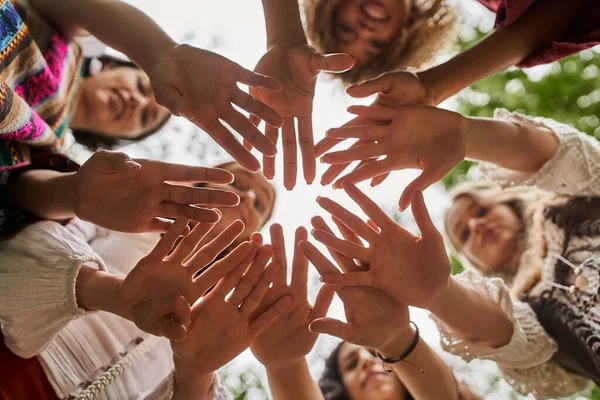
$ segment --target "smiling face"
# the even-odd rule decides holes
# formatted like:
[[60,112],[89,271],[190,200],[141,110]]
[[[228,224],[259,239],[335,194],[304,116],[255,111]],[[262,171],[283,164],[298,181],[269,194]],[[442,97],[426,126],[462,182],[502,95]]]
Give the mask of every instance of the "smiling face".
[[370,350],[364,347],[348,343],[343,343],[338,353],[338,361],[340,373],[345,388],[352,400],[402,400],[406,399],[405,389],[395,374],[386,372],[383,367],[378,357]]
[[83,79],[81,84],[79,101],[71,125],[75,129],[93,132],[101,135],[132,139],[136,138],[145,133],[153,130],[167,118],[168,111],[156,103],[147,75],[140,69],[128,67],[116,67],[105,69],[93,76]]
[[522,229],[522,224],[512,208],[502,203],[487,205],[479,204],[472,196],[461,196],[456,198],[447,213],[446,222],[446,231],[457,251],[464,254],[473,265],[487,272],[514,272],[516,265],[514,261],[519,253],[519,240]]
[[399,35],[410,13],[411,0],[345,0],[340,5],[335,15],[334,26],[334,35],[339,41],[339,47],[336,51],[347,53],[355,56],[359,64],[365,64],[385,50],[386,46]]
[[248,240],[251,234],[263,227],[270,217],[274,206],[275,196],[275,188],[265,178],[261,173],[254,173],[242,168],[238,163],[230,163],[221,167],[233,173],[235,180],[230,184],[225,185],[213,184],[206,184],[205,188],[221,189],[232,191],[239,195],[240,199],[239,205],[232,207],[222,207],[218,209],[222,212],[222,217],[210,234],[215,236],[221,232],[235,220],[239,219],[243,221],[245,225],[245,229],[238,239],[239,241]]

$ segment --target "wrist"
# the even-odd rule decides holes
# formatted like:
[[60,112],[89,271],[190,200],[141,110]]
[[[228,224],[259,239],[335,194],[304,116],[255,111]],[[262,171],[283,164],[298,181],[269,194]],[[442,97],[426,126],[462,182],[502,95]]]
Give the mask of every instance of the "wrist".
[[[291,359],[285,361],[273,364],[266,364],[265,366],[266,370],[269,375],[288,374],[299,369],[307,368],[306,359],[303,357],[299,358]],[[294,375],[294,373],[291,374]]]
[[452,299],[454,291],[455,284],[452,278],[448,277],[446,284],[440,289],[430,304],[427,308],[430,312],[436,315],[441,314],[445,308],[452,304]]
[[384,345],[377,349],[377,350],[383,357],[391,359],[396,359],[400,357],[409,347],[414,339],[416,331],[409,326],[405,329],[399,332],[389,341]]
[[118,293],[124,278],[97,269],[89,265],[83,264],[79,271],[76,282],[76,299],[79,307],[90,311],[106,311],[127,318],[124,307],[119,300]]
[[175,370],[175,376],[173,400],[205,399],[212,399],[212,393],[214,390],[215,381],[216,377],[214,373],[197,375],[192,377],[185,378],[179,374],[177,368]]
[[421,72],[419,72],[416,74],[425,89],[424,100],[425,98],[425,105],[436,106],[448,97],[444,95],[443,90],[442,80],[437,77],[436,68],[432,68]]
[[156,44],[152,46],[152,51],[144,56],[140,63],[141,68],[145,71],[148,76],[150,76],[156,67],[166,58],[172,53],[178,49],[181,45],[173,40],[166,34],[158,40]]

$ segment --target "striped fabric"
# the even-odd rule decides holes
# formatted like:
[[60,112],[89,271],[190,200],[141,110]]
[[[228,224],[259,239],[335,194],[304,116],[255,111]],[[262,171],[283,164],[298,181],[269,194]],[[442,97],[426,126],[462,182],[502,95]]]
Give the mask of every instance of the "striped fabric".
[[78,46],[73,42],[66,39],[41,20],[38,15],[14,1],[0,0],[0,171],[31,165],[31,146],[43,150],[54,150],[59,147],[67,127],[81,77],[82,55]]

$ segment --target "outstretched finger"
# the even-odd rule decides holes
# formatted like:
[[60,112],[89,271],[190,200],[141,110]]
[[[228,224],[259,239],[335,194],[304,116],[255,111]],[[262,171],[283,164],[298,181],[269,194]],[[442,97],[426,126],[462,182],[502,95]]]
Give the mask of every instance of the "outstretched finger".
[[[344,255],[332,248],[328,247],[329,252],[336,262],[341,268],[345,272],[353,271],[357,269],[355,262],[350,258]],[[314,229],[321,230],[330,234],[334,235],[333,231],[329,227],[325,222],[322,217],[316,216],[311,219],[312,224]]]
[[325,334],[337,337],[349,343],[356,343],[360,336],[352,325],[333,318],[320,318],[311,322],[309,326],[310,331],[314,333]]
[[321,161],[328,164],[341,164],[356,161],[370,159],[384,155],[386,150],[383,144],[371,142],[355,146],[351,146],[349,149],[328,153],[321,157]]
[[248,296],[258,282],[267,264],[273,253],[272,246],[268,245],[261,247],[248,268],[239,282],[236,286],[228,301],[237,305],[241,304]]
[[334,188],[342,188],[343,182],[357,183],[369,179],[378,177],[390,171],[393,167],[387,158],[382,160],[373,160],[358,167],[349,173],[337,180],[334,184]]
[[274,78],[255,72],[248,70],[244,68],[240,67],[238,74],[237,80],[241,83],[251,87],[261,88],[277,92],[284,90],[281,82]]
[[348,112],[363,117],[376,120],[389,121],[393,119],[396,114],[396,110],[390,108],[378,106],[368,106],[354,105],[347,108]]
[[351,272],[343,274],[332,274],[334,273],[326,274],[321,274],[321,282],[335,286],[349,287],[360,286],[373,286],[373,282],[372,277],[370,271],[358,271],[356,272]]
[[284,296],[276,302],[264,312],[257,317],[254,321],[249,324],[249,328],[251,337],[253,338],[257,336],[270,326],[288,309],[292,302],[291,296]]
[[311,319],[313,320],[325,317],[335,294],[335,287],[328,285],[323,285],[319,291],[316,298],[314,306],[311,313]]
[[314,238],[325,246],[353,259],[357,259],[366,262],[369,256],[369,252],[367,248],[358,245],[348,241],[342,240],[331,234],[325,231],[315,229],[312,233]]
[[254,243],[250,242],[245,242],[245,243],[237,247],[241,247],[247,243],[251,244],[250,251],[240,251],[239,254],[234,254],[235,251],[221,261],[226,260],[229,256],[234,255],[225,262],[230,272],[222,278],[219,281],[210,294],[223,299],[238,285],[238,284],[242,279],[248,267],[255,257],[259,247]]
[[243,301],[243,302],[239,309],[240,313],[247,318],[251,316],[257,309],[261,303],[268,290],[270,285],[277,275],[279,269],[279,265],[273,262],[263,269],[263,273],[259,277],[258,282],[254,285],[246,296],[239,301]]
[[399,208],[402,212],[409,206],[416,193],[424,190],[439,179],[437,174],[432,170],[428,168],[423,170],[422,173],[405,188],[400,198],[399,203]]
[[312,119],[309,115],[309,117],[302,117],[298,118],[298,137],[299,145],[302,157],[302,162],[304,173],[305,182],[310,185],[314,181],[316,174],[316,156],[313,136]]
[[340,274],[340,271],[335,267],[333,263],[324,256],[313,244],[308,241],[302,241],[299,245],[300,249],[307,258],[313,265],[322,276],[328,274]]
[[231,191],[219,189],[214,189],[199,187],[193,187],[167,183],[165,182],[162,187],[163,195],[163,201],[183,205],[200,205],[198,204],[208,205],[235,206],[239,204],[240,199],[238,195]]
[[157,261],[162,260],[169,254],[176,242],[179,238],[187,229],[189,221],[187,218],[179,218],[173,223],[167,232],[163,236],[152,251],[148,254],[147,258],[150,258]]
[[357,126],[349,126],[329,129],[326,133],[326,137],[337,139],[349,139],[353,138],[365,140],[380,140],[384,138],[386,133],[385,131],[385,127],[380,125],[359,125]]
[[356,58],[350,55],[341,53],[324,55],[316,52],[311,54],[310,65],[312,70],[315,75],[320,72],[326,72],[341,73],[350,70],[356,63]]
[[198,223],[187,236],[182,239],[170,255],[168,260],[172,260],[178,263],[183,263],[187,258],[191,256],[201,241],[214,226],[214,223]]
[[[271,157],[263,156],[263,173],[266,178],[270,180],[274,178],[275,174],[275,157]],[[268,124],[265,124],[265,132],[266,138],[270,140],[276,147],[278,142],[279,136],[279,129]]]
[[292,272],[291,283],[290,285],[300,297],[305,298],[307,294],[308,266],[308,260],[300,250],[298,245],[302,241],[307,240],[308,236],[306,229],[303,227],[298,227],[295,232],[294,247],[294,254],[292,262]]
[[285,118],[282,130],[282,140],[284,164],[284,186],[287,190],[291,190],[296,186],[297,172],[297,148],[295,127],[294,118]]
[[277,127],[281,126],[283,122],[282,119],[277,112],[270,107],[255,99],[253,97],[241,90],[239,90],[234,94],[233,103],[251,114],[249,120],[256,128],[261,119],[267,123]]
[[271,234],[271,245],[273,245],[273,251],[274,255],[273,260],[279,264],[279,272],[272,286],[283,287],[287,286],[287,257],[285,253],[285,239],[283,236],[283,230],[279,224],[273,224],[269,230]]
[[418,191],[415,195],[412,201],[412,212],[416,223],[421,233],[421,237],[424,239],[428,239],[434,237],[440,237],[440,235],[432,221],[428,211],[425,204],[424,198],[422,192]]
[[270,141],[243,115],[231,107],[224,120],[244,138],[255,146],[257,150],[267,156],[275,156],[277,151],[275,145]]
[[393,77],[389,74],[383,74],[375,78],[367,80],[355,85],[350,86],[346,91],[349,96],[356,98],[362,98],[370,96],[374,94],[381,93],[388,93],[392,88]]
[[331,138],[330,137],[326,137],[322,139],[315,145],[315,153],[316,157],[320,157],[321,156],[343,140]]
[[317,202],[323,209],[339,219],[346,226],[369,243],[373,243],[377,236],[375,232],[360,218],[336,202],[328,198],[322,197],[317,197]]
[[233,222],[216,237],[208,243],[203,246],[190,257],[186,259],[186,265],[192,274],[194,274],[202,268],[208,265],[220,254],[234,242],[244,230],[245,226],[241,220],[237,220]]
[[[382,228],[391,222],[393,222],[378,205],[374,202],[352,183],[344,182],[343,184],[343,188],[350,198],[354,200],[368,217],[374,221],[378,226]],[[352,228],[347,225],[345,221],[342,220],[347,227]]]
[[371,180],[370,186],[373,187],[375,187],[379,185],[389,177],[390,173],[388,172],[385,173],[375,177]]
[[212,123],[207,126],[197,125],[208,133],[213,139],[218,144],[226,151],[243,167],[253,172],[259,171],[260,165],[258,161],[238,140],[237,141],[231,132],[227,129],[216,119]]

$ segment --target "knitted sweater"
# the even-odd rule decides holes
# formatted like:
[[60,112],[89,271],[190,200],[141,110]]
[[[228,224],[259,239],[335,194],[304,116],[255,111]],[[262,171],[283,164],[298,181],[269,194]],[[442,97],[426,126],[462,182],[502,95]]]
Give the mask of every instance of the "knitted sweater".
[[[76,219],[66,226],[48,220],[30,225],[9,241],[0,242],[0,324],[7,347],[22,358],[37,356],[59,398],[69,398],[79,393],[109,369],[118,370],[124,367],[125,371],[99,395],[98,399],[169,399],[172,391],[172,354],[168,340],[151,336],[141,331],[131,322],[113,314],[102,312],[87,312],[77,306],[75,293],[76,277],[83,264],[122,275],[127,274],[157,243],[161,236],[155,233],[135,234],[117,233]],[[219,400],[229,398],[222,387],[216,384],[214,397]],[[130,363],[131,355],[137,356]]]
[[77,44],[68,40],[44,22],[36,13],[13,0],[0,0],[0,170],[13,168],[31,164],[31,148],[53,150],[60,144],[68,124],[81,75],[82,54]]
[[[468,342],[458,337],[437,321],[441,331],[441,342],[444,349],[467,360],[476,358],[489,359],[496,362],[509,383],[524,395],[530,393],[536,398],[549,398],[568,396],[584,389],[589,385],[589,380],[564,369],[555,361],[559,348],[557,342],[543,328],[536,314],[529,304],[511,297],[509,289],[500,278],[489,278],[481,276],[473,270],[468,270],[454,278],[468,287],[484,291],[500,306],[513,322],[514,330],[511,341],[505,346],[495,349]],[[496,110],[496,118],[523,123],[537,124],[550,128],[558,138],[560,143],[556,155],[534,174],[505,169],[489,163],[480,163],[480,169],[491,179],[503,187],[524,186],[531,186],[561,194],[575,196],[600,196],[600,144],[594,139],[569,126],[549,119],[539,118],[531,118],[504,110]],[[548,221],[543,228],[548,241],[552,246],[562,245],[560,230],[555,227],[552,221]],[[549,251],[543,267],[543,276],[550,274],[556,261]],[[600,243],[600,235],[593,239]]]

